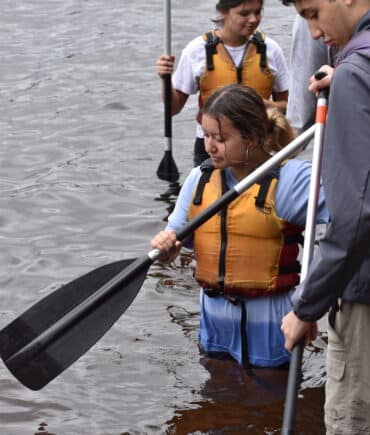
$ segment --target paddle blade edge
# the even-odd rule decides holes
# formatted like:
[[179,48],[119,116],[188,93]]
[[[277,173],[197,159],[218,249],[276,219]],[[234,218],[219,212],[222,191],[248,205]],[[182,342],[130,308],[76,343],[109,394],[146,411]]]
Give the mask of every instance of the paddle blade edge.
[[[92,271],[63,286],[34,305],[0,332],[0,356],[11,373],[24,385],[33,390],[39,390],[54,379],[90,349],[112,326],[131,304],[137,295],[145,279],[147,271],[152,262],[147,256],[140,259],[132,260],[124,260],[106,265]],[[103,288],[104,293],[99,303],[96,303],[79,316],[77,311],[88,301],[96,296]],[[51,338],[49,334],[56,327],[60,331]],[[77,313],[71,321],[70,313]],[[14,358],[14,354],[21,354],[19,359]],[[41,341],[36,345],[37,340]]]
[[166,150],[157,170],[157,175],[159,179],[171,182],[176,182],[179,178],[179,172],[176,164],[172,156],[172,152],[170,150]]

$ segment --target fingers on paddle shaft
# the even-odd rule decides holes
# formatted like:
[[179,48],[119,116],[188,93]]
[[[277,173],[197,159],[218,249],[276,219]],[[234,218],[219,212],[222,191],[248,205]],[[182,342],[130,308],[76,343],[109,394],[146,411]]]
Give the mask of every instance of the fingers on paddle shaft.
[[[141,287],[149,267],[152,262],[146,255],[143,259],[118,261],[98,268],[58,289],[37,303],[6,327],[0,333],[0,354],[6,366],[18,380],[30,389],[39,390],[62,372],[81,356],[105,334],[133,301]],[[99,299],[95,298],[99,293]]]

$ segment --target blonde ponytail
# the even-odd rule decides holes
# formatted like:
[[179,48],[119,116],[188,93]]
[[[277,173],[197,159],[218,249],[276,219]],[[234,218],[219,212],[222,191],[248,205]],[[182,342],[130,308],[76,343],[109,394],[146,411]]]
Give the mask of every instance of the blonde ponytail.
[[273,154],[283,148],[295,139],[296,135],[295,130],[291,126],[286,118],[281,112],[274,108],[267,109],[268,123],[268,134],[269,138],[267,146],[269,153]]

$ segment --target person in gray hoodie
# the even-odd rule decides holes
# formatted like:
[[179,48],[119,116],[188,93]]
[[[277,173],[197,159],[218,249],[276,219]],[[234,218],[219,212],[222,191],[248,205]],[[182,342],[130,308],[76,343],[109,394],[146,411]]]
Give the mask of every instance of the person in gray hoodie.
[[[325,422],[327,434],[370,434],[370,245],[369,241],[370,231],[370,0],[282,0],[286,3],[294,3],[299,14],[308,21],[311,35],[314,39],[322,38],[327,45],[340,47],[341,53],[331,78],[328,115],[324,141],[322,173],[324,190],[331,219],[325,237],[320,243],[319,253],[312,262],[305,281],[297,287],[292,297],[292,311],[283,318],[282,327],[286,340],[286,347],[289,351],[304,335],[307,341],[315,337],[315,322],[330,309],[328,332],[326,395],[325,404]],[[316,91],[329,80],[312,81],[310,89]]]

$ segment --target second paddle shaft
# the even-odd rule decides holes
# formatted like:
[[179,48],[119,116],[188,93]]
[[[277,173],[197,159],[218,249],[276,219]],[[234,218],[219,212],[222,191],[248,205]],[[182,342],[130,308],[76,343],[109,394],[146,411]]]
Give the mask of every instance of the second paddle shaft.
[[[309,196],[305,229],[305,237],[302,260],[301,283],[306,278],[310,262],[313,254],[318,200],[320,191],[320,181],[322,157],[324,128],[325,128],[327,109],[327,91],[325,90],[320,92],[317,103],[312,163],[312,169]],[[289,371],[282,430],[281,435],[293,435],[296,410],[296,404],[299,385],[301,377],[301,364],[304,347],[304,338],[292,349],[291,361]]]
[[[165,126],[165,136],[168,142],[168,149],[171,149],[172,133],[172,93],[171,74],[166,74],[164,78],[164,96]],[[165,46],[164,48],[165,52],[169,57],[171,54],[171,0],[164,0],[164,18],[165,22],[164,29],[164,42]]]

